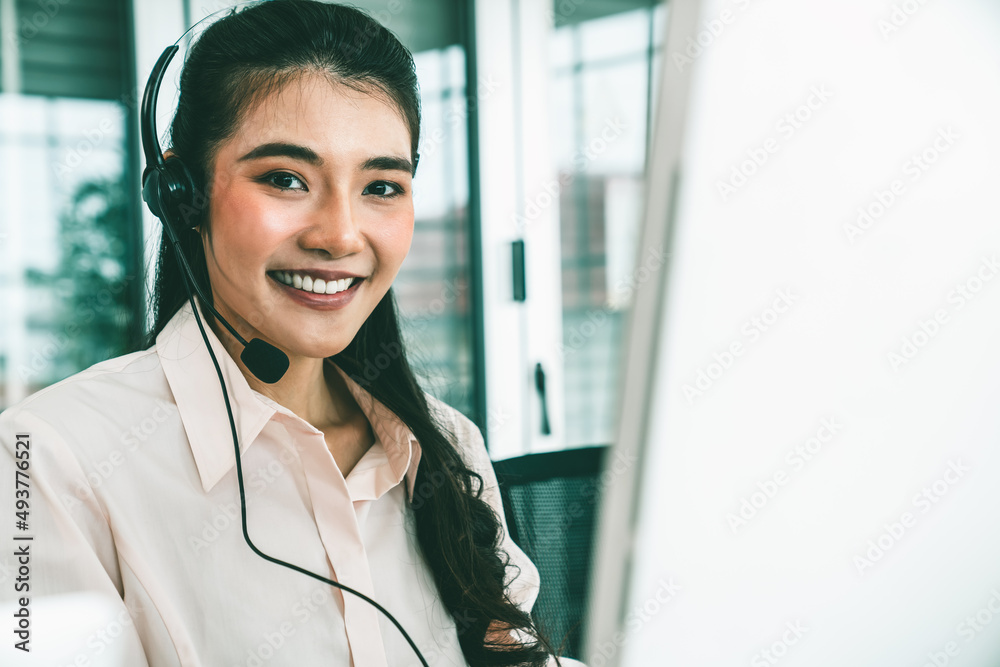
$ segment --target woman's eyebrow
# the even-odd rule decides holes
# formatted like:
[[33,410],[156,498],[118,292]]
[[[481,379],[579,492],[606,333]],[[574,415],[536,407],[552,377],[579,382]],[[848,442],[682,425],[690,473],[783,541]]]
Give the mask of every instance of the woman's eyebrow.
[[275,156],[286,157],[302,161],[315,166],[322,166],[324,162],[323,158],[310,148],[299,145],[280,142],[261,144],[236,160],[239,162]]
[[402,171],[412,175],[413,168],[410,160],[402,157],[394,156],[378,156],[369,158],[362,163],[360,168],[362,171],[373,170],[389,170]]
[[[324,159],[311,149],[305,146],[281,142],[271,142],[256,147],[239,158],[238,162],[247,161],[269,157],[286,157],[302,161],[318,167],[324,164]],[[407,158],[396,156],[377,156],[366,159],[360,166],[361,171],[379,170],[402,171],[412,175],[413,169],[411,161]]]

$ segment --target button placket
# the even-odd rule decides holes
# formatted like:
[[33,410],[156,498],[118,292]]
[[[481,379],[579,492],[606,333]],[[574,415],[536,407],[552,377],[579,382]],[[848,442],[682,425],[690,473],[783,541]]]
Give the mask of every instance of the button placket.
[[[311,444],[302,448],[301,453],[312,506],[318,530],[334,574],[333,579],[374,599],[374,588],[367,555],[362,538],[357,515],[346,482],[327,447],[323,434],[306,432]],[[343,596],[344,620],[355,667],[388,667],[378,621],[379,611],[366,601],[350,593],[338,591]]]

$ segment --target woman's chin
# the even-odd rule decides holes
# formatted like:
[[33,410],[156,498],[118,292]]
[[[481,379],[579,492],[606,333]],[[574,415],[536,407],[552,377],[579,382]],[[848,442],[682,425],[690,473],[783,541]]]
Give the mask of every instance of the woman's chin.
[[291,360],[305,360],[309,359],[320,360],[334,356],[346,349],[347,343],[340,345],[331,345],[329,341],[325,341],[321,344],[284,346],[279,346],[284,350]]

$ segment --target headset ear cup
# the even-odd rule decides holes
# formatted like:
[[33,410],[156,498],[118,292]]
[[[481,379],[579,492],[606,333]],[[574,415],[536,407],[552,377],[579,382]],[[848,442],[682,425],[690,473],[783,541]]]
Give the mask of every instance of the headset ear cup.
[[166,204],[168,213],[176,228],[184,229],[195,226],[200,218],[199,212],[194,205],[194,182],[190,172],[182,159],[176,156],[168,157],[160,170],[161,176],[160,183],[162,199]]
[[194,184],[192,176],[183,161],[179,157],[171,156],[161,165],[148,167],[143,178],[142,198],[147,204],[151,212],[165,224],[180,232],[196,223],[199,213],[193,205]]
[[154,166],[145,168],[142,178],[142,197],[151,212],[162,221],[164,218],[163,212],[160,207],[159,182],[160,176],[159,169]]

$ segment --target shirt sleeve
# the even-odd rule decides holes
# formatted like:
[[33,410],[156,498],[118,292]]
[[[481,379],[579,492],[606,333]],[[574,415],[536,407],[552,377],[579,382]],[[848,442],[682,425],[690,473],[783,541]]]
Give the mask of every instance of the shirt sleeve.
[[[109,522],[76,456],[56,428],[29,411],[13,407],[0,415],[0,487],[3,492],[2,506],[11,508],[3,518],[4,547],[0,567],[0,604],[19,609],[27,602],[30,632],[28,664],[68,664],[149,666],[131,615],[123,600],[123,591],[113,535]],[[48,627],[47,619],[54,623],[70,608],[77,608],[81,600],[101,603],[92,607],[100,616],[83,618],[74,627]],[[90,633],[84,631],[91,624],[97,625]],[[83,596],[67,596],[71,593],[90,593]]]

